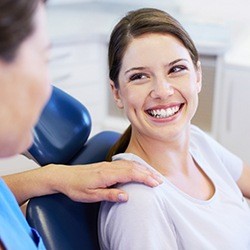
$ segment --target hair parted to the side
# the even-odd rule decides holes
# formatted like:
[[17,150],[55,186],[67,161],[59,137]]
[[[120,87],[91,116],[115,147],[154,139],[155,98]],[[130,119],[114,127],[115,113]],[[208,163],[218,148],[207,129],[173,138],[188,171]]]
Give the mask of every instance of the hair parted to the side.
[[129,12],[126,16],[122,18],[114,28],[111,34],[109,44],[108,58],[109,64],[109,76],[112,81],[114,81],[116,88],[119,88],[118,79],[123,57],[126,50],[128,46],[133,39],[149,33],[170,34],[180,40],[187,49],[195,66],[198,61],[198,53],[196,48],[192,40],[187,32],[177,20],[167,13],[161,10],[150,8],[141,9]]
[[[108,54],[109,70],[109,77],[114,83],[116,88],[119,89],[119,74],[126,49],[133,39],[139,37],[143,35],[152,33],[165,34],[169,34],[180,40],[185,47],[188,51],[195,67],[196,67],[199,59],[198,53],[196,48],[192,40],[187,32],[177,20],[167,13],[161,10],[156,9],[152,8],[143,8],[130,12],[120,20],[113,30],[110,37]],[[112,156],[125,151],[129,143],[131,135],[131,125],[122,136],[120,140],[113,146],[108,155],[106,159],[110,161]]]
[[16,53],[19,47],[25,39],[31,35],[34,29],[34,25],[33,21],[35,12],[39,2],[44,2],[45,4],[46,0],[1,0],[0,3],[0,59],[9,62],[14,61]]

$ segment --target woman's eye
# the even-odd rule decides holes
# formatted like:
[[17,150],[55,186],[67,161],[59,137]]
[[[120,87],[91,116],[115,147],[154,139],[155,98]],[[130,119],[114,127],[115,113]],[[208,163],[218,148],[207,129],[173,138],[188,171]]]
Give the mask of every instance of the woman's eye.
[[130,79],[128,80],[132,81],[139,80],[147,78],[148,77],[144,74],[140,73],[135,73],[137,74],[134,74],[128,78]]
[[172,67],[169,72],[170,73],[177,73],[187,69],[187,67],[182,65],[179,65]]

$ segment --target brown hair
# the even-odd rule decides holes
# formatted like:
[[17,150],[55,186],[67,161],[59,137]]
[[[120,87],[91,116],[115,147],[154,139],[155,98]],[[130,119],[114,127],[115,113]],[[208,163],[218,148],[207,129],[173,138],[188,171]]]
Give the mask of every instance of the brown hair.
[[[118,78],[121,67],[123,57],[126,50],[128,46],[134,38],[136,38],[148,33],[170,34],[172,35],[181,41],[188,51],[190,55],[194,65],[196,66],[199,59],[198,53],[196,48],[192,40],[189,35],[182,26],[179,22],[166,12],[157,9],[151,8],[145,8],[129,12],[126,16],[122,18],[119,22],[114,28],[111,34],[110,38],[108,55],[109,69],[109,75],[110,79],[114,82],[116,88],[119,89],[119,85]],[[112,155],[123,152],[125,151],[129,143],[131,135],[131,125],[129,127],[121,137],[121,138],[111,149],[107,157],[107,160],[111,160]]]
[[31,35],[34,29],[33,19],[35,11],[38,6],[39,1],[46,2],[46,0],[1,0],[0,3],[0,59],[5,60],[3,61],[9,62],[14,61],[16,53],[19,47],[24,40]]

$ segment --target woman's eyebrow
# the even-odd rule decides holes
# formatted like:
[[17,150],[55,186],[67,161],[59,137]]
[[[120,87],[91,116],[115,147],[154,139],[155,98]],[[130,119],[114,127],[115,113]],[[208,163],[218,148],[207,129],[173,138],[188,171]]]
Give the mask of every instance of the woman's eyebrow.
[[173,61],[168,64],[170,66],[172,66],[177,63],[181,61],[187,61],[188,63],[188,60],[184,58],[179,58],[181,59],[177,59]]
[[[137,71],[144,70],[147,68],[145,67],[133,67],[125,71],[125,75],[126,74],[132,71],[139,70]],[[178,59],[177,59],[169,63],[168,66],[172,66],[177,63],[181,61],[187,61],[188,63],[188,60],[184,58],[180,58]]]
[[126,74],[132,71],[137,70],[143,70],[146,68],[144,67],[133,67],[125,71],[125,75]]

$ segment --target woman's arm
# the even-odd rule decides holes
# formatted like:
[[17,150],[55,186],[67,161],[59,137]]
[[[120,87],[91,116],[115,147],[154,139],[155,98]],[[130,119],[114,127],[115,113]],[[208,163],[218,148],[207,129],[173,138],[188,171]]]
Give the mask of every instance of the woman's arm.
[[244,164],[243,167],[241,175],[237,182],[238,185],[243,194],[246,198],[250,198],[250,166],[248,164]]
[[166,249],[177,250],[178,247],[176,235],[174,226],[169,217],[169,211],[163,197],[161,198],[162,192],[157,192],[158,187],[152,190],[145,186],[131,182],[130,184],[122,185],[122,188],[128,192],[130,197],[129,201],[125,203],[117,203],[103,202],[99,214],[98,230],[101,249],[116,250],[139,250]]
[[21,205],[30,198],[43,195],[55,193],[63,193],[75,201],[90,202],[105,200],[116,202],[123,202],[128,200],[128,195],[124,191],[114,188],[107,188],[117,183],[136,182],[143,183],[151,187],[155,187],[162,182],[159,176],[151,172],[145,167],[136,163],[127,161],[115,161],[113,162],[104,162],[92,164],[73,166],[57,165],[51,164],[44,167],[15,174],[4,176],[3,178],[6,183],[14,194],[19,204]]

